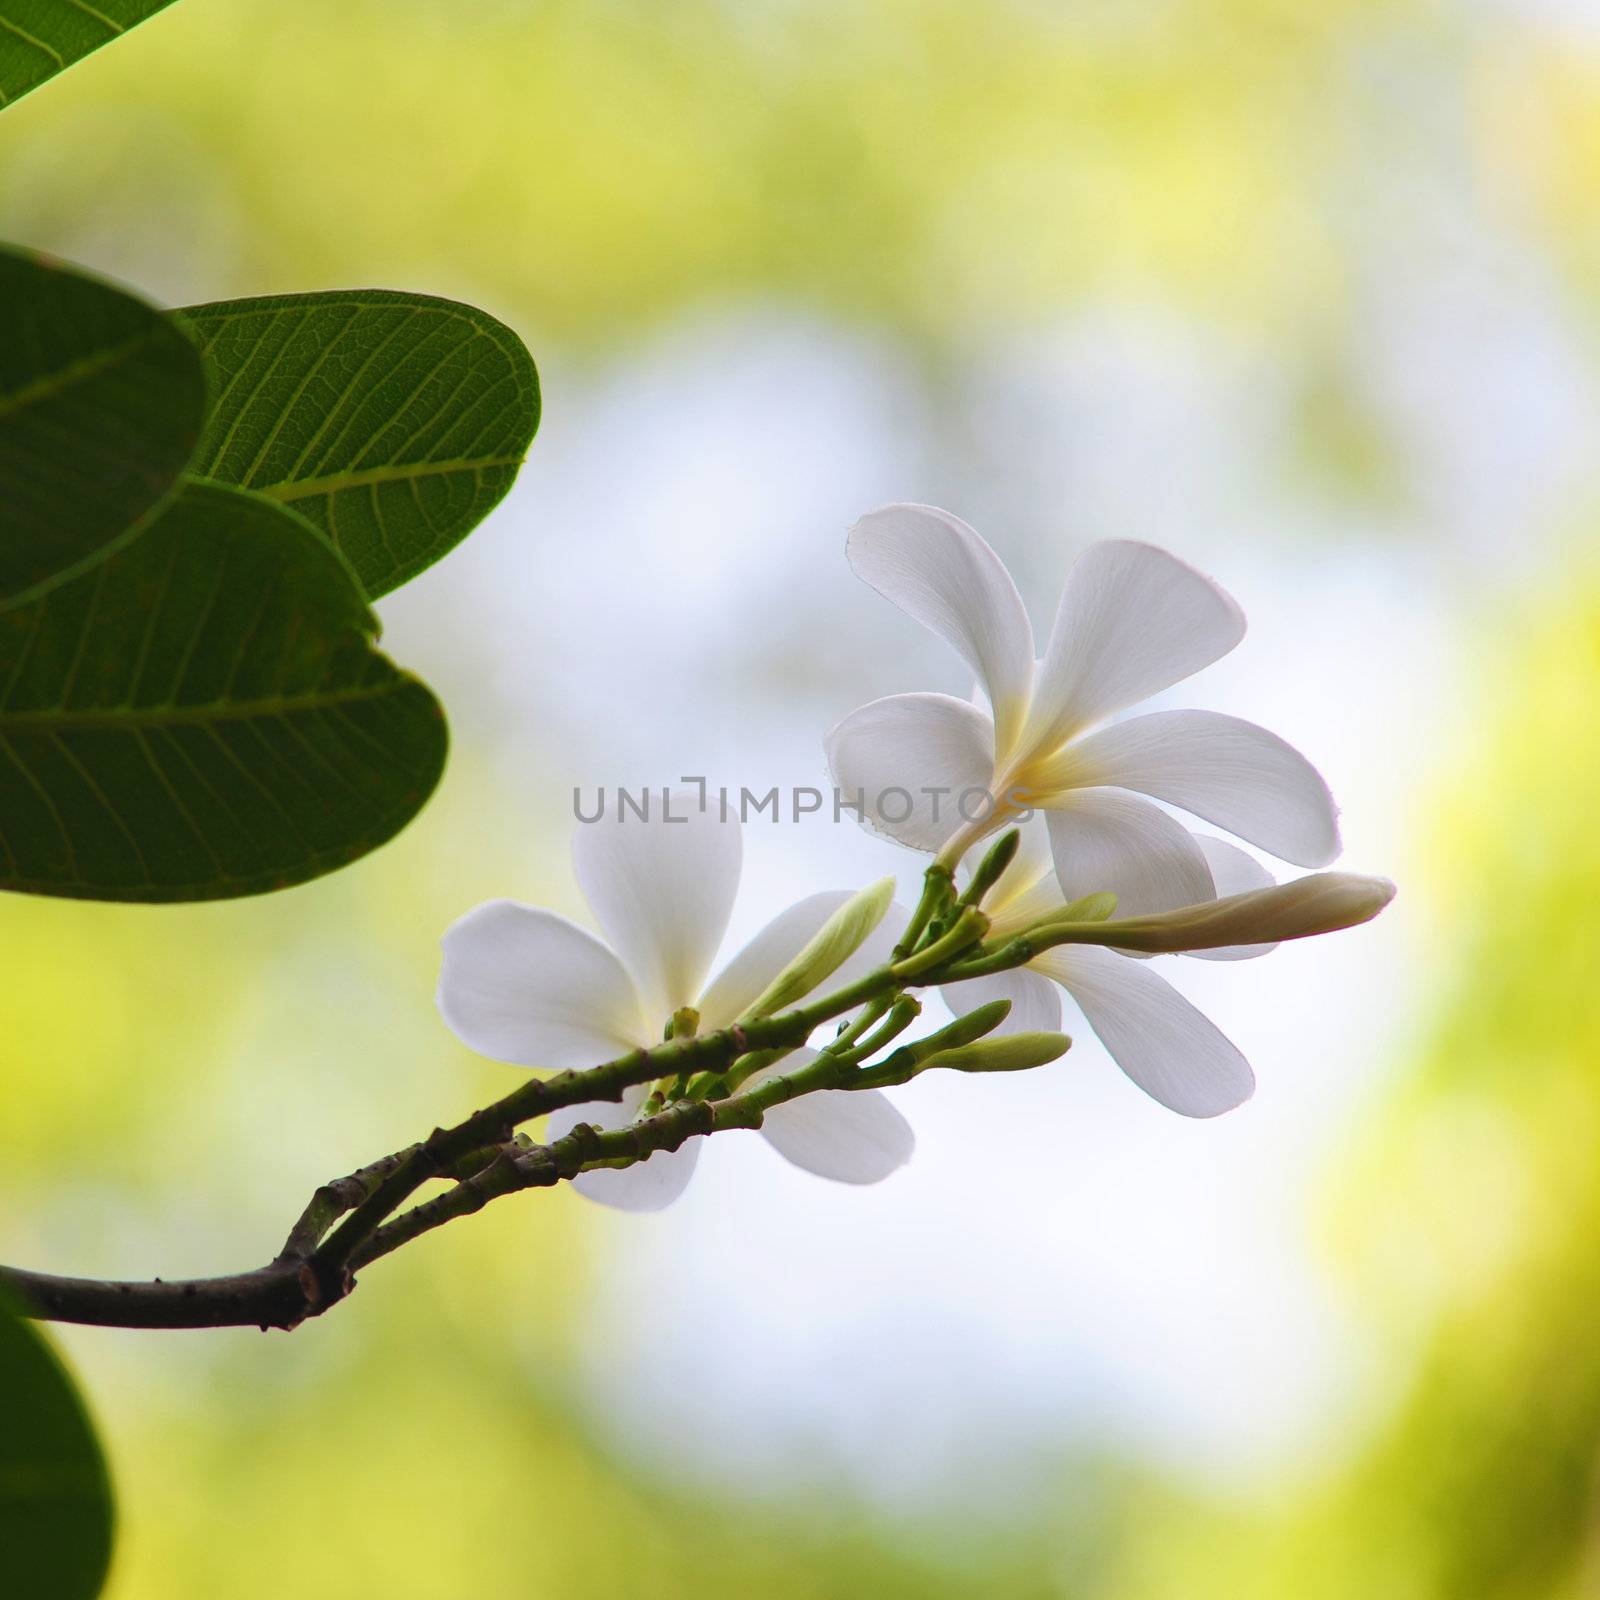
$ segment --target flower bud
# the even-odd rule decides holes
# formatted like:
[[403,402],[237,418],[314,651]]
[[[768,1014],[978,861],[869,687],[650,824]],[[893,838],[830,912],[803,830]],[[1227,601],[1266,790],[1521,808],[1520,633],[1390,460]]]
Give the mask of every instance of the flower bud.
[[1395,896],[1395,885],[1387,879],[1337,872],[1312,874],[1289,882],[1155,914],[1099,923],[1063,938],[1064,924],[1055,920],[1046,932],[1053,942],[1095,943],[1142,953],[1182,952],[1297,939],[1351,927],[1370,920]]
[[1020,830],[1013,828],[1002,834],[979,863],[961,900],[962,905],[979,905],[1015,859],[1021,840]]
[[989,1034],[1006,1019],[1012,1007],[1010,999],[1001,998],[981,1005],[957,1018],[933,1034],[907,1047],[924,1061],[944,1049],[966,1046]]
[[908,1082],[929,1064],[935,1064],[945,1051],[968,1047],[1000,1025],[1010,1013],[1012,1002],[1008,999],[998,999],[979,1006],[925,1037],[901,1046],[880,1061],[859,1071],[851,1086],[856,1088],[893,1086]]
[[1050,917],[1050,922],[1090,922],[1103,921],[1113,916],[1117,905],[1117,896],[1109,891],[1101,891],[1084,896],[1069,903]]
[[776,977],[754,1004],[744,1013],[743,1021],[776,1014],[811,992],[855,953],[884,917],[892,900],[897,882],[892,875],[857,892],[830,916],[812,939]]
[[1029,1069],[1057,1059],[1070,1048],[1071,1039],[1063,1034],[1051,1032],[1023,1032],[981,1040],[937,1053],[924,1064],[928,1068],[941,1068],[972,1073],[1017,1071]]

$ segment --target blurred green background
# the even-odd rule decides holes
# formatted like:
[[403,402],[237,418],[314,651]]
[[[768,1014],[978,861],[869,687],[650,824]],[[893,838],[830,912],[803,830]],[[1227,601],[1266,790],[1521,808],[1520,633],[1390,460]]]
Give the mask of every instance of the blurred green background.
[[[382,607],[395,653],[441,689],[457,742],[443,791],[401,840],[335,878],[264,900],[169,910],[1,902],[0,1257],[52,1270],[179,1276],[265,1260],[314,1184],[453,1118],[513,1080],[454,1044],[431,1009],[438,932],[495,894],[577,909],[565,854],[573,784],[818,781],[821,732],[856,703],[950,669],[853,584],[839,552],[850,519],[892,497],[950,504],[1003,550],[1042,623],[1073,551],[1103,534],[1154,538],[1212,570],[1245,601],[1253,636],[1235,660],[1180,694],[1278,727],[1319,762],[1346,808],[1347,866],[1395,876],[1403,895],[1374,928],[1182,982],[1248,1048],[1263,1090],[1224,1124],[1179,1126],[1121,1082],[1086,1034],[1054,1080],[907,1091],[924,1142],[914,1169],[877,1192],[843,1195],[734,1147],[674,1213],[619,1219],[561,1193],[501,1205],[372,1269],[351,1304],[292,1335],[65,1332],[103,1421],[123,1502],[114,1600],[605,1595],[1557,1598],[1600,1593],[1600,594],[1593,443],[1600,404],[1600,21],[1586,0],[1290,4],[1283,0],[725,0],[185,0],[0,118],[0,229],[171,302],[368,283],[469,297],[518,327],[542,365],[547,421],[513,499],[448,563]],[[915,860],[822,823],[751,840],[746,931],[789,896]]]

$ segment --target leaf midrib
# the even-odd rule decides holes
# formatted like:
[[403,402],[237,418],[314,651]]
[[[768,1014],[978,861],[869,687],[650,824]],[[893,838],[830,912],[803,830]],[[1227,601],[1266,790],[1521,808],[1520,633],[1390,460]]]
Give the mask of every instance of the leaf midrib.
[[148,727],[202,726],[313,711],[372,700],[421,682],[396,668],[393,676],[381,683],[297,696],[269,696],[246,701],[230,700],[190,706],[163,705],[76,711],[52,707],[24,712],[0,711],[0,737],[9,731],[126,731]]
[[[287,480],[270,484],[255,482],[246,485],[251,491],[285,503],[329,493],[387,483],[491,468],[520,466],[526,458],[520,454],[449,459],[408,464],[398,463],[309,478]],[[200,477],[195,480],[232,486],[227,480]]]
[[132,336],[118,344],[54,369],[9,392],[0,392],[0,418],[12,414],[88,379],[134,355],[144,346],[157,342],[165,336],[165,328],[157,327]]

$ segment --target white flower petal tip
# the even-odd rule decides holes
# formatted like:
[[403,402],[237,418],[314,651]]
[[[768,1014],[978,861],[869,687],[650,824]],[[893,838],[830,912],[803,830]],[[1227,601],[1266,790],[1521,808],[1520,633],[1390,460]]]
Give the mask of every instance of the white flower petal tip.
[[1241,1052],[1211,1021],[1144,963],[1126,960],[1113,951],[1084,947],[1048,951],[1035,963],[1070,992],[1109,1054],[1136,1085],[1168,1109],[1192,1118],[1210,1118],[1237,1108],[1253,1095],[1255,1075]]
[[946,640],[976,672],[984,688],[1005,746],[1019,729],[1029,701],[1034,665],[1032,626],[1011,576],[994,550],[963,520],[936,507],[897,503],[867,514],[851,528],[846,545],[847,559],[859,577],[917,621]]
[[491,1058],[526,1067],[582,1068],[608,1060],[648,1038],[631,980],[614,953],[593,935],[556,913],[504,899],[483,904],[458,919],[441,938],[442,962],[435,1002],[446,1025],[469,1049]]
[[819,1177],[852,1185],[870,1185],[884,1180],[911,1160],[915,1144],[914,1131],[886,1096],[877,1090],[822,1090],[773,1107],[764,1114],[761,1132],[771,1146],[793,1164]]
[[1209,1120],[1240,1109],[1253,1098],[1257,1087],[1255,1076],[1247,1061],[1240,1056],[1237,1077],[1232,1086],[1214,1098],[1199,1098],[1188,1104],[1177,1101],[1161,1102],[1176,1113],[1197,1121]]
[[1328,865],[1341,851],[1336,805],[1323,778],[1305,757],[1278,736],[1248,721],[1211,711],[1177,710],[1141,715],[1089,735],[1068,752],[1078,783],[1106,785],[1135,790],[1188,811],[1294,864],[1314,868]]
[[1092,544],[1077,560],[1068,578],[1036,684],[1035,704],[1027,735],[1029,745],[1045,752],[1093,723],[1188,678],[1231,651],[1246,634],[1246,618],[1237,603],[1219,584],[1163,549],[1137,541],[1111,540]]

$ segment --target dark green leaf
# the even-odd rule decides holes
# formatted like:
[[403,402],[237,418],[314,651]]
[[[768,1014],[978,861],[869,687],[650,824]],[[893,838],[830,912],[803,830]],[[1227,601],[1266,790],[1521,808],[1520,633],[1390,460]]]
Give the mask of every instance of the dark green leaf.
[[383,291],[342,291],[230,301],[190,308],[181,313],[212,366],[215,404],[191,470],[196,475],[246,487],[289,504],[335,540],[373,598],[393,589],[450,551],[509,489],[539,423],[539,386],[532,359],[513,331],[474,307],[436,298]]
[[171,3],[171,0],[0,0],[0,108],[16,99]]
[[70,1375],[43,1336],[0,1300],[0,1595],[25,1600],[91,1600],[101,1592],[110,1559],[113,1519],[111,1490],[105,1463],[86,1410]]
[[0,602],[79,571],[135,532],[138,520],[171,488],[199,438],[204,413],[205,381],[200,358],[166,316],[117,288],[33,256],[0,248]]
[[325,539],[287,509],[240,490],[189,482],[161,508],[142,535],[81,576],[31,601],[0,608],[0,888],[86,898],[149,901],[205,899],[255,893],[299,882],[343,865],[388,839],[414,815],[437,783],[447,747],[443,714],[429,691],[371,648],[377,626],[343,560]]

